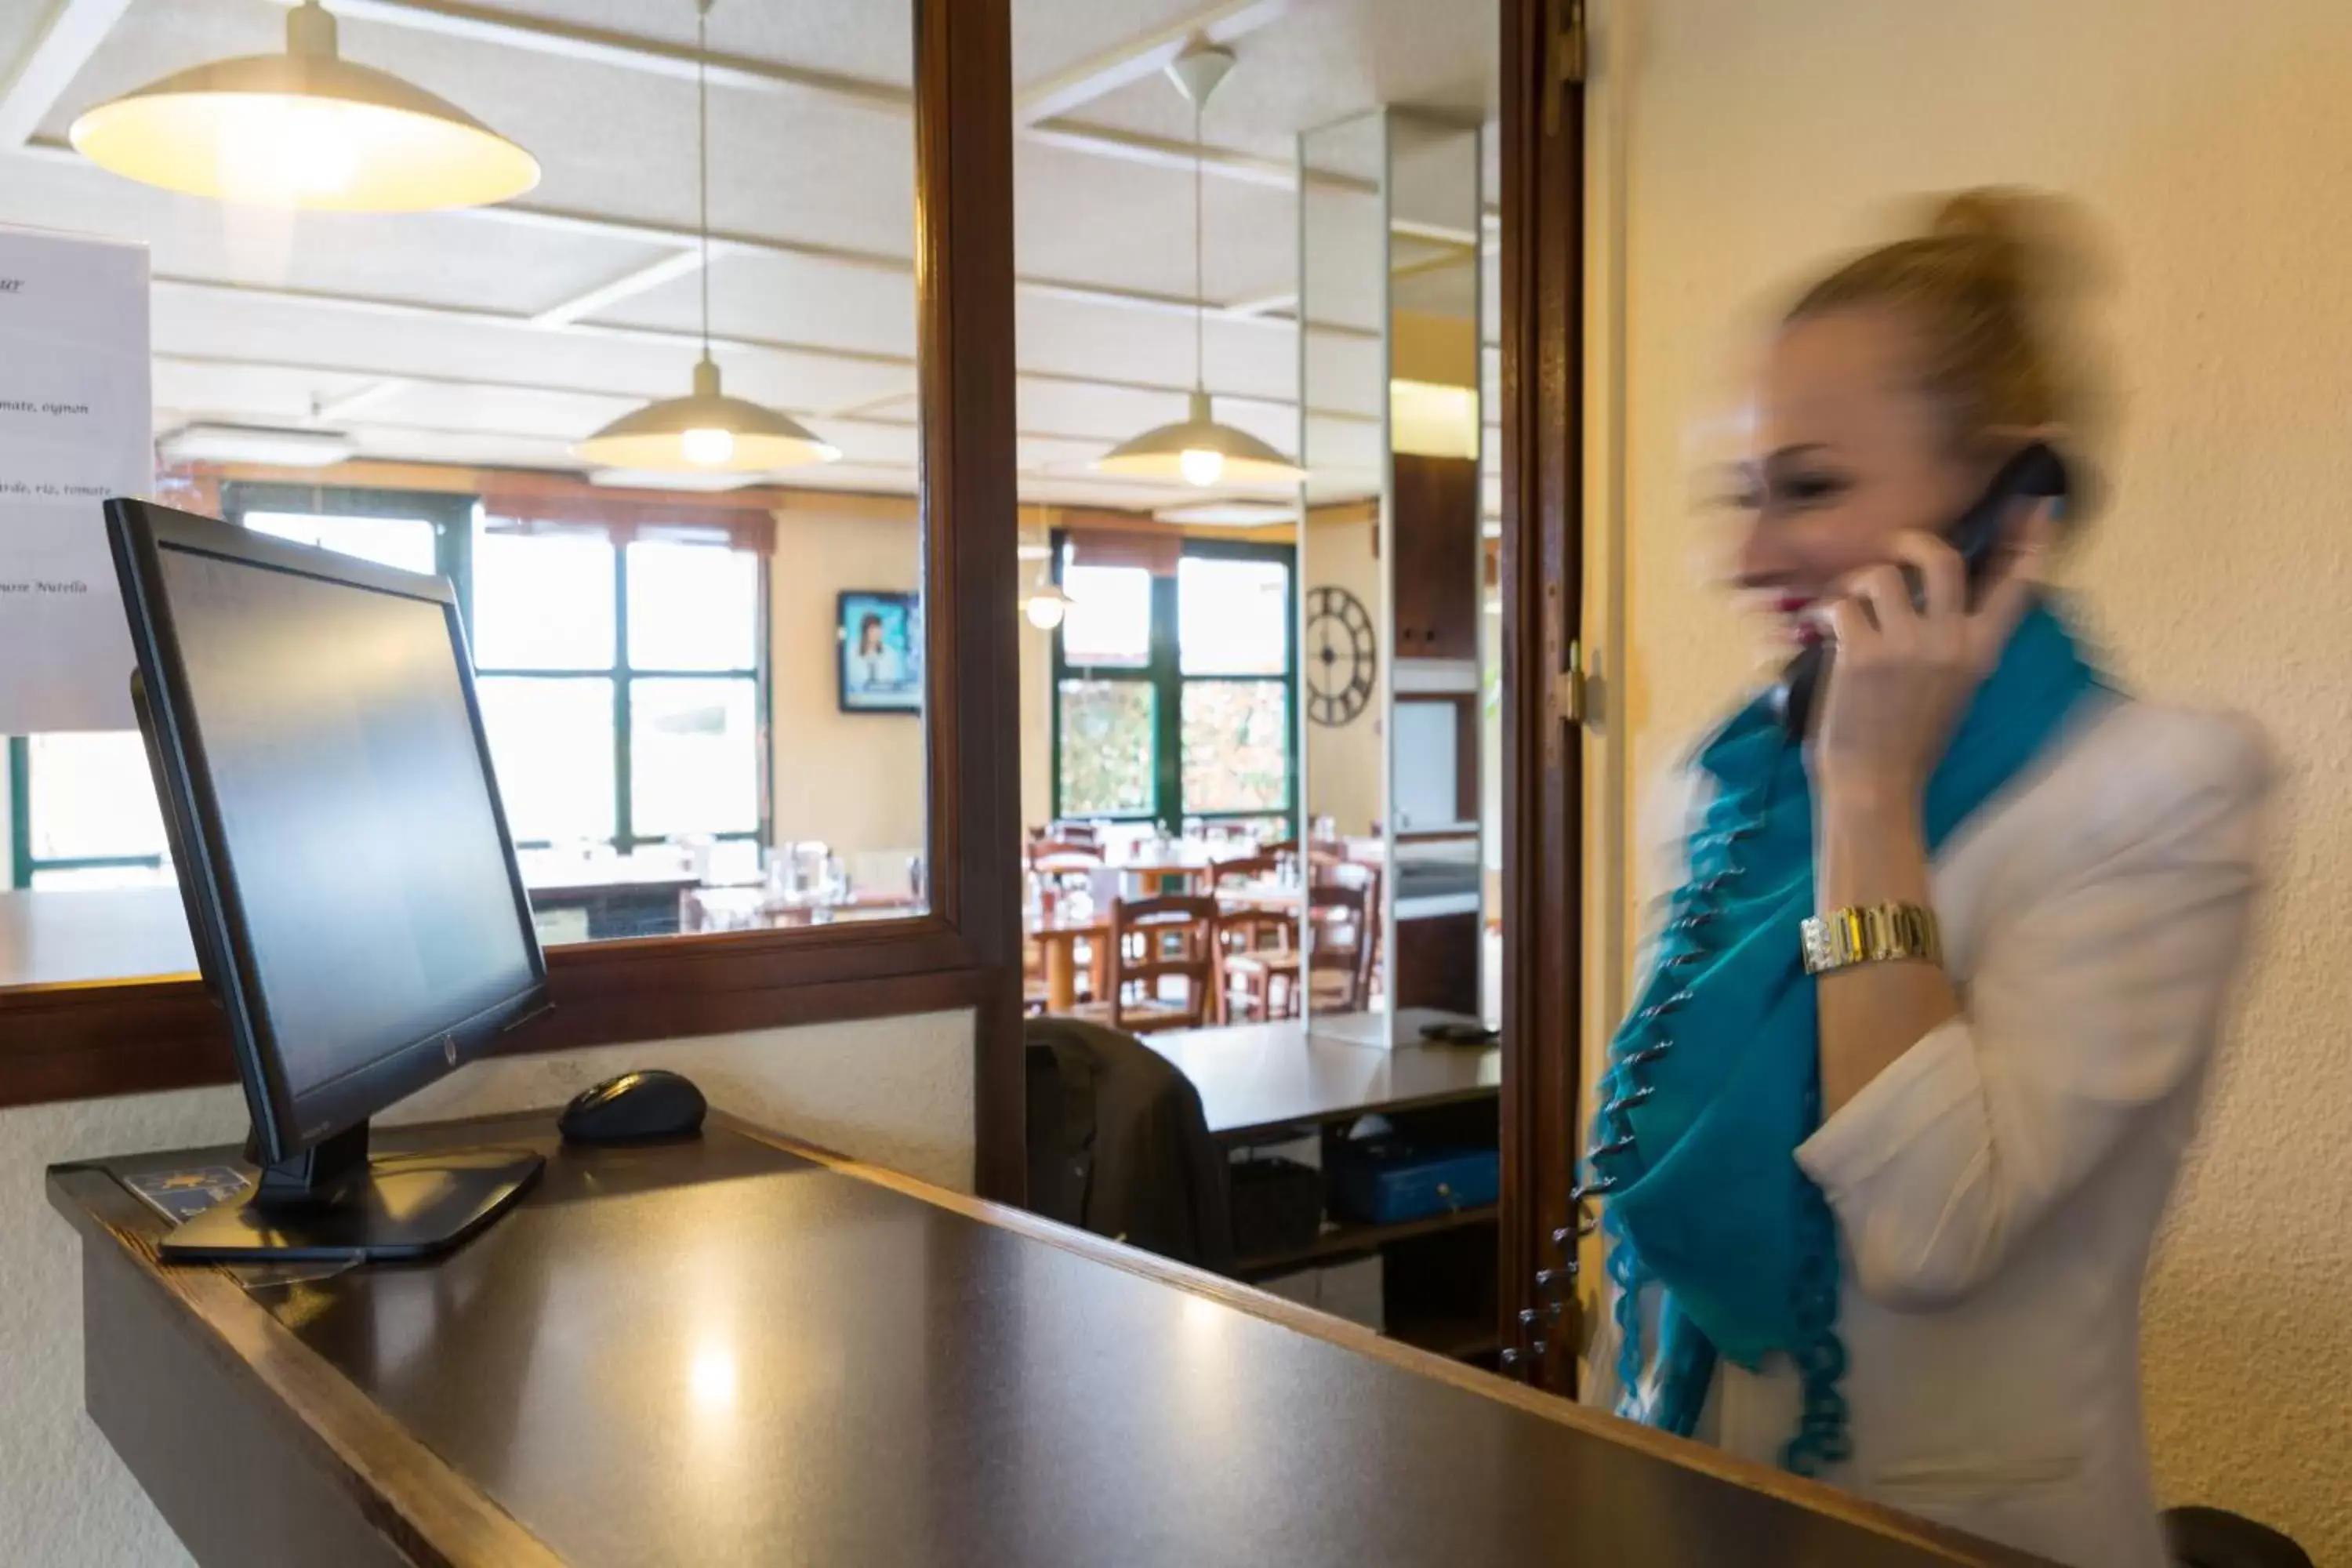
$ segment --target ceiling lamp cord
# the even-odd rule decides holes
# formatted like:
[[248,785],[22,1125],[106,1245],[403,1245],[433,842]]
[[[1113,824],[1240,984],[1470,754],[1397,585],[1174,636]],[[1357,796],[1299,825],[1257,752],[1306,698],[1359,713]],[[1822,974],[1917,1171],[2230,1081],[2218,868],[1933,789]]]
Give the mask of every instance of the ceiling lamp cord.
[[1204,159],[1202,125],[1202,105],[1197,98],[1193,102],[1194,174],[1195,284],[1196,364],[1196,391],[1205,391],[1205,320],[1203,170]]
[[698,0],[697,67],[698,204],[700,255],[700,295],[702,356],[705,362],[711,362],[710,260],[710,225],[709,216],[707,17],[713,0]]
[[713,0],[696,0],[697,186],[698,208],[697,252],[699,261],[700,354],[689,395],[656,400],[609,424],[572,447],[575,454],[602,468],[745,474],[840,458],[840,451],[782,412],[725,394],[712,351],[708,16]]

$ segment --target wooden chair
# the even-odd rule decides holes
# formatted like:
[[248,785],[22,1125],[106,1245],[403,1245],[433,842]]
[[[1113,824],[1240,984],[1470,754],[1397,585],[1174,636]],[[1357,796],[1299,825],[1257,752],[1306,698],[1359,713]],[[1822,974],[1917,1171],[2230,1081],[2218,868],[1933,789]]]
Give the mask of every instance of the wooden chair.
[[1260,882],[1275,880],[1280,873],[1281,861],[1275,854],[1267,853],[1254,857],[1213,862],[1207,872],[1212,896],[1227,882]]
[[1065,819],[1054,822],[1036,836],[1041,839],[1083,847],[1099,856],[1101,849],[1100,829],[1096,824]]
[[1270,909],[1222,909],[1217,918],[1217,1021],[1222,1024],[1267,1021],[1297,1016],[1297,915]]
[[[1114,902],[1111,910],[1107,997],[1076,1008],[1076,1015],[1135,1034],[1202,1026],[1209,1021],[1217,967],[1216,946],[1217,907],[1212,899],[1195,896],[1165,896]],[[1165,995],[1167,981],[1180,981],[1184,991],[1181,1002]]]
[[1381,954],[1380,871],[1353,862],[1332,867],[1330,878],[1308,889],[1309,954],[1307,986],[1317,1012],[1358,1012],[1370,1007]]
[[1028,859],[1032,868],[1091,868],[1101,865],[1104,859],[1099,845],[1056,838],[1034,840],[1028,847]]
[[[1220,966],[1217,987],[1219,1022],[1261,1021],[1297,1016],[1296,981],[1297,913],[1266,909],[1227,909],[1221,902],[1216,947]],[[1269,882],[1279,878],[1283,861],[1274,854],[1214,863],[1208,871],[1211,897],[1219,899],[1227,885]]]

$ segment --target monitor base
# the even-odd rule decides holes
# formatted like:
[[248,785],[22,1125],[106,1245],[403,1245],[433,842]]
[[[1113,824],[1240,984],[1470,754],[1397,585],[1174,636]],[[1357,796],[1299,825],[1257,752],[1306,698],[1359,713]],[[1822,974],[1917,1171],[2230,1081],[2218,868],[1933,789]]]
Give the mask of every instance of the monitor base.
[[160,1242],[159,1252],[165,1260],[226,1262],[301,1261],[364,1262],[425,1258],[453,1248],[488,1225],[526,1192],[541,1172],[543,1158],[529,1151],[498,1147],[371,1158],[325,1201],[271,1201],[267,1175],[255,1200],[240,1207],[219,1206],[184,1222]]

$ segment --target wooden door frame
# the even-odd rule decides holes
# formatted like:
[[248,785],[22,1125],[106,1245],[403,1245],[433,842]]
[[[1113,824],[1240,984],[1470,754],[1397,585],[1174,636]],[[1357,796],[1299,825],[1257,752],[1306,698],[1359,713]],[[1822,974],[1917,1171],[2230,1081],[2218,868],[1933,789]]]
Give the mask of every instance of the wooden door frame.
[[1501,362],[1503,523],[1499,552],[1503,689],[1503,1060],[1501,1095],[1500,1306],[1507,1372],[1559,1392],[1571,1393],[1579,1331],[1573,1270],[1576,1245],[1568,1191],[1578,1153],[1583,964],[1581,676],[1585,453],[1583,441],[1585,144],[1581,0],[1501,0]]

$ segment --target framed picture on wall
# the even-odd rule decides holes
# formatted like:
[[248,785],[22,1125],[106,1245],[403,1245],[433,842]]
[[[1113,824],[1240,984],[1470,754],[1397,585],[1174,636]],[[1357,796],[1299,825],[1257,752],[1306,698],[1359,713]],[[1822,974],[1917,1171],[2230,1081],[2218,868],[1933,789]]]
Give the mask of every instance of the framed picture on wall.
[[922,632],[919,595],[908,593],[850,590],[839,594],[837,629],[840,710],[845,712],[920,713],[923,695]]

